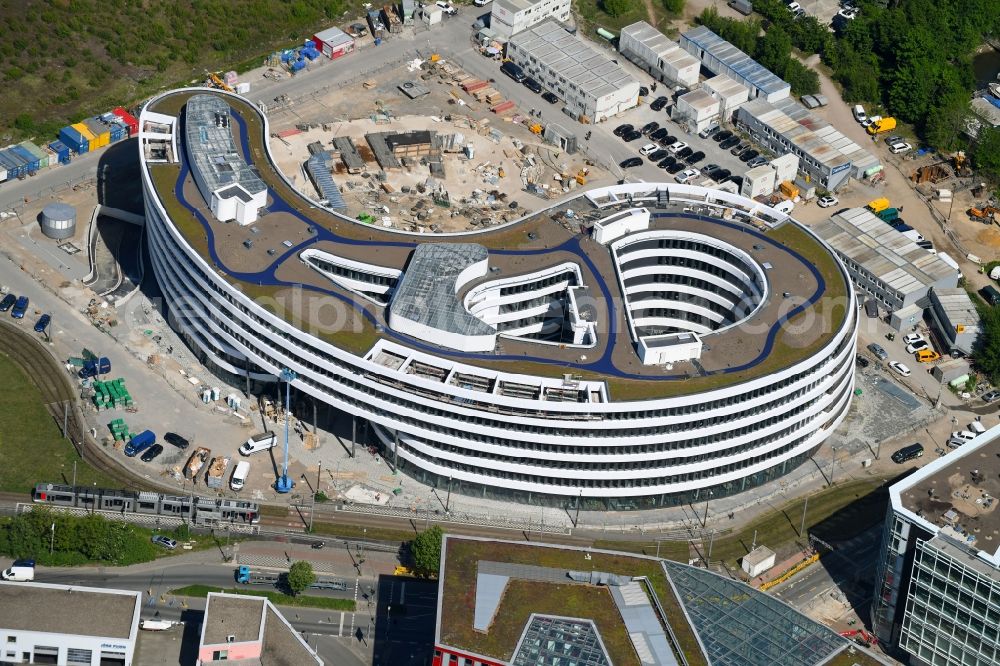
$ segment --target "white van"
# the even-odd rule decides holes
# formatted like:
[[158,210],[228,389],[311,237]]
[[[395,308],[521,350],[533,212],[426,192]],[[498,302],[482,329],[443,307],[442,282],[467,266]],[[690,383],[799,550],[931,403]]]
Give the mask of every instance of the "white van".
[[986,432],[986,428],[979,420],[973,420],[969,425],[968,430],[978,435]]
[[34,566],[19,566],[15,565],[3,571],[0,575],[4,581],[23,582],[29,582],[34,580]]
[[859,123],[864,123],[868,117],[863,106],[859,104],[853,107],[853,113],[855,120]]
[[231,477],[230,486],[233,491],[239,491],[242,489],[249,474],[250,468],[250,463],[246,461],[240,461],[236,466]]
[[273,432],[269,431],[264,433],[258,434],[253,436],[244,443],[239,449],[239,453],[246,456],[259,452],[268,450],[274,447],[277,443],[277,437]]

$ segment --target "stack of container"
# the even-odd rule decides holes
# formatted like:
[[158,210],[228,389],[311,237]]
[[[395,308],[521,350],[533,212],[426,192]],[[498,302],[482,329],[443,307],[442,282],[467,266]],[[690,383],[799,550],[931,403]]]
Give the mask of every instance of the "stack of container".
[[86,118],[81,124],[85,125],[94,138],[91,144],[91,152],[98,148],[107,146],[110,142],[110,128],[98,118]]
[[115,441],[121,441],[127,443],[133,435],[129,432],[128,427],[122,418],[112,420],[109,424],[109,428]]
[[[306,58],[311,61],[317,59],[322,53],[312,45],[308,45],[302,49],[301,48],[300,54]],[[313,44],[311,40],[307,40],[309,44]]]
[[137,135],[138,131],[138,122],[135,117],[122,107],[117,107],[113,110],[113,114],[115,115],[124,122],[128,129],[128,136],[133,137]]
[[96,150],[98,147],[98,140],[94,135],[86,124],[81,122],[82,123],[76,123],[71,126],[74,129],[80,134],[87,143],[88,147],[86,152],[90,152]]
[[289,69],[292,73],[296,73],[302,70],[306,67],[306,63],[305,59],[301,55],[297,59],[290,63]]
[[94,401],[95,405],[99,410],[113,408],[125,408],[133,406],[133,400],[124,385],[124,380],[120,378],[105,382],[99,381],[94,382]]
[[61,141],[57,140],[49,144],[48,147],[54,154],[57,160],[60,164],[66,164],[70,163],[71,159],[70,153],[71,149]]
[[41,157],[35,154],[27,147],[23,144],[19,144],[10,147],[7,152],[15,154],[24,160],[24,172],[31,176],[41,168]]

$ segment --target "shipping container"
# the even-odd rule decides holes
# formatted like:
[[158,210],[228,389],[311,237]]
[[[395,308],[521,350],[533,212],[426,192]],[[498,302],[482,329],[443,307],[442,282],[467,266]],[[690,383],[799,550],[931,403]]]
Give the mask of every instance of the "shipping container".
[[96,150],[98,148],[97,139],[84,123],[77,123],[71,126],[88,142],[88,152]]
[[40,160],[28,150],[19,145],[14,145],[8,149],[10,153],[14,153],[23,158],[26,162],[26,171],[29,173],[38,172]]
[[103,123],[97,118],[88,118],[82,121],[94,136],[97,142],[96,146],[99,148],[106,146],[110,143],[110,129],[107,124]]
[[68,164],[71,158],[70,156],[71,148],[62,142],[57,140],[49,144],[48,147],[54,154],[58,162],[62,164]]
[[115,143],[128,137],[128,128],[124,124],[120,124],[116,122],[110,126],[110,143]]
[[67,146],[74,152],[81,154],[89,152],[89,141],[79,130],[72,126],[67,126],[61,129],[59,135],[59,140]]
[[31,141],[23,141],[19,145],[27,150],[39,160],[39,168],[45,168],[49,166],[50,158],[49,153],[42,149]]
[[117,107],[112,111],[115,115],[122,119],[128,128],[128,133],[130,137],[135,136],[138,131],[138,122],[135,117],[122,107]]
[[25,161],[15,155],[8,154],[7,150],[0,150],[0,164],[7,172],[7,180],[17,178],[23,173]]

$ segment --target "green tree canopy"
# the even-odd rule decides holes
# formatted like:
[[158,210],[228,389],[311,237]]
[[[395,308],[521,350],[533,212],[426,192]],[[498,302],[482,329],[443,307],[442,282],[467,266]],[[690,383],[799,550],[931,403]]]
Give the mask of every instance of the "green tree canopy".
[[437,574],[440,568],[442,542],[444,533],[440,527],[433,526],[419,534],[411,543],[411,551],[416,569],[422,574]]
[[306,561],[297,561],[292,564],[286,577],[288,586],[294,596],[310,587],[315,582],[316,577],[311,564]]
[[670,13],[678,15],[682,14],[685,6],[685,0],[662,0],[664,8]]
[[601,6],[606,13],[613,17],[618,17],[623,16],[633,11],[635,7],[634,0],[601,0]]

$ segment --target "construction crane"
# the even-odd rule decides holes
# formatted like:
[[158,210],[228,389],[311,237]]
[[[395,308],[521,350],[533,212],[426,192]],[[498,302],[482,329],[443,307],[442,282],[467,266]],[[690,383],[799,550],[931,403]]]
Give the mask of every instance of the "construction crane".
[[211,86],[228,92],[235,92],[233,88],[227,85],[217,73],[211,72],[207,72],[210,83],[211,81]]

